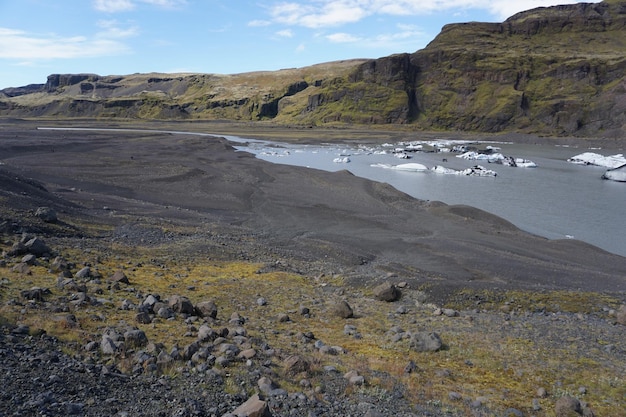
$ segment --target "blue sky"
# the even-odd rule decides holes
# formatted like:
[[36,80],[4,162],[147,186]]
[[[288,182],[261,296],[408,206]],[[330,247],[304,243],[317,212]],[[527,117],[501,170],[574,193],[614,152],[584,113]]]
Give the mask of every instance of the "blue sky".
[[47,75],[54,73],[94,73],[102,75],[117,75],[152,72],[193,72],[225,74],[306,66],[317,63],[354,58],[375,58],[401,52],[413,52],[426,46],[446,23],[473,21],[500,22],[518,11],[576,1],[528,0],[249,0],[0,0],[0,88],[46,82]]

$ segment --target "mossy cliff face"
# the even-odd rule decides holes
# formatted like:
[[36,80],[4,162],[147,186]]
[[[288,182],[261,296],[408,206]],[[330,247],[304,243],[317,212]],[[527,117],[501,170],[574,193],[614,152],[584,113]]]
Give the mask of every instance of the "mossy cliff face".
[[626,137],[626,0],[610,0],[600,3],[584,3],[535,9],[519,13],[500,23],[468,23],[447,25],[427,47],[412,54],[399,54],[375,60],[356,60],[327,63],[304,68],[230,75],[196,74],[142,74],[101,77],[93,74],[51,75],[43,85],[0,90],[0,115],[18,116],[125,117],[151,119],[181,119],[271,120],[284,124],[320,125],[338,123],[381,124],[410,124],[423,129],[447,129],[490,132],[517,131],[549,135],[566,135]]
[[597,135],[626,136],[626,2],[613,1],[596,4],[585,3],[536,9],[516,14],[502,23],[470,23],[447,25],[426,48],[415,53],[390,56],[362,64],[342,82],[326,86],[303,111],[300,117],[305,120],[327,122],[330,114],[333,120],[378,123],[411,123],[423,128],[495,132],[512,130],[553,135]]

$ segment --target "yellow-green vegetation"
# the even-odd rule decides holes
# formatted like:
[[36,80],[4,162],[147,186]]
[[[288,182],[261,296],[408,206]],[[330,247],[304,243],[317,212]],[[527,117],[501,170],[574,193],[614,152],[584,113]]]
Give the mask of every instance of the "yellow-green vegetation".
[[[24,276],[3,268],[4,279],[1,289],[0,317],[4,321],[30,325],[33,334],[43,330],[67,343],[68,352],[77,351],[89,340],[98,341],[105,327],[126,323],[142,328],[150,341],[164,344],[168,349],[175,345],[184,346],[195,339],[183,336],[190,330],[181,320],[158,320],[150,324],[137,324],[134,320],[135,312],[118,308],[125,298],[137,303],[148,294],[158,294],[164,299],[174,294],[186,296],[194,303],[212,299],[219,308],[218,317],[225,324],[232,313],[237,312],[246,318],[245,327],[250,337],[264,340],[284,357],[295,352],[306,355],[312,363],[313,386],[323,365],[331,364],[341,371],[356,370],[367,379],[365,387],[348,387],[348,393],[361,391],[384,398],[399,382],[406,387],[406,395],[413,401],[454,409],[469,407],[468,403],[450,400],[447,393],[457,392],[467,399],[483,397],[494,410],[513,407],[530,412],[531,401],[540,386],[548,390],[548,397],[539,400],[543,410],[536,415],[550,416],[556,399],[564,394],[573,394],[588,402],[598,415],[620,415],[626,393],[623,365],[609,361],[601,349],[608,342],[598,339],[594,356],[584,356],[582,344],[591,342],[570,338],[561,341],[556,334],[543,339],[527,336],[538,330],[532,323],[506,319],[513,311],[519,315],[539,310],[601,315],[601,307],[616,307],[619,300],[605,295],[573,292],[537,292],[525,291],[491,292],[463,291],[450,298],[453,308],[482,308],[488,313],[458,317],[435,316],[431,305],[415,303],[408,314],[394,314],[395,304],[373,300],[369,289],[345,288],[340,276],[311,278],[284,272],[263,272],[263,265],[244,262],[220,262],[207,259],[183,259],[168,255],[169,248],[132,248],[117,244],[104,252],[94,249],[66,249],[61,255],[73,262],[88,262],[102,275],[101,284],[88,283],[88,295],[102,299],[101,305],[74,305],[69,312],[51,312],[48,307],[61,297],[71,297],[70,293],[55,287],[56,278],[45,261],[30,268],[31,275]],[[446,347],[439,352],[419,353],[410,349],[408,339],[392,342],[388,332],[395,325],[407,331],[438,331]],[[336,356],[324,355],[300,342],[297,333],[311,332],[326,344],[344,347],[347,353]],[[333,301],[346,298],[355,311],[355,319],[341,319],[331,315],[328,308]],[[45,302],[31,302],[21,299],[20,291],[35,286],[49,288],[52,293]],[[123,270],[131,282],[116,289],[106,278],[118,270]],[[356,338],[343,332],[346,324],[356,325],[361,337]],[[300,306],[310,307],[312,317],[306,318],[297,313]],[[296,389],[296,382],[285,376],[281,383],[284,387]],[[224,389],[238,390],[234,380],[227,379]],[[417,366],[410,374],[404,370],[410,360]],[[287,313],[291,320],[283,322],[276,319],[280,313]],[[65,319],[68,313],[75,315],[77,326]],[[413,290],[405,289],[404,299],[411,299]],[[267,305],[257,305],[258,297],[267,299]],[[169,371],[174,378],[178,372],[174,365]],[[588,388],[584,395],[578,392],[580,385]],[[120,358],[119,368],[124,370],[124,359]],[[238,370],[229,373],[234,378]]]

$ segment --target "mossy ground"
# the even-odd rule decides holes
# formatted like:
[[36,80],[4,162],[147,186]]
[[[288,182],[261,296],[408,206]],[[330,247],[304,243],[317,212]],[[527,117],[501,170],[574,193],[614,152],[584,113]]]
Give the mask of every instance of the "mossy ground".
[[[445,409],[470,411],[470,401],[483,396],[491,410],[513,407],[535,415],[552,416],[553,403],[560,395],[573,394],[588,402],[598,415],[619,415],[623,409],[626,390],[623,361],[614,361],[603,351],[606,345],[614,342],[611,335],[594,341],[559,335],[557,327],[551,335],[535,321],[523,319],[524,315],[537,311],[578,313],[601,320],[611,320],[602,309],[618,306],[618,300],[601,294],[584,294],[572,292],[461,292],[451,298],[452,307],[469,310],[478,306],[485,313],[465,314],[453,318],[433,315],[433,306],[410,302],[412,290],[406,290],[401,303],[408,303],[409,314],[396,314],[397,303],[385,303],[371,298],[371,290],[345,287],[340,276],[307,277],[283,272],[263,272],[263,265],[245,262],[220,262],[207,259],[182,260],[167,255],[168,248],[133,248],[116,245],[104,253],[88,249],[64,249],[61,254],[79,267],[87,263],[102,275],[101,283],[87,283],[89,296],[101,299],[100,305],[72,306],[70,312],[76,316],[78,326],[70,326],[63,318],[68,312],[52,313],[50,308],[72,295],[55,287],[56,278],[46,261],[31,268],[31,275],[19,275],[4,267],[2,275],[0,318],[4,321],[28,324],[34,333],[43,330],[67,343],[68,352],[80,353],[80,347],[90,340],[98,341],[104,328],[126,322],[145,330],[150,341],[162,343],[167,347],[187,344],[195,339],[184,335],[190,330],[181,319],[159,321],[146,325],[134,323],[135,312],[118,308],[125,298],[137,304],[148,294],[159,294],[163,299],[174,294],[187,296],[191,301],[213,300],[219,308],[218,318],[226,322],[234,311],[246,317],[246,328],[250,337],[261,339],[284,354],[299,353],[307,355],[313,363],[313,385],[318,384],[322,366],[330,364],[342,372],[356,370],[367,378],[365,387],[348,387],[346,394],[365,393],[382,397],[389,396],[396,387],[404,386],[404,395],[416,403],[436,405]],[[410,349],[408,339],[392,343],[388,332],[394,325],[408,331],[437,331],[445,342],[445,349],[432,353],[419,353]],[[309,344],[303,344],[300,334],[310,332],[326,344],[343,347],[348,353],[336,356],[322,355]],[[338,298],[347,299],[355,311],[355,318],[343,319],[331,316],[327,307]],[[29,302],[20,298],[20,291],[36,286],[49,288],[52,293],[45,302]],[[118,270],[124,271],[131,283],[116,290],[106,278]],[[543,411],[531,411],[531,402],[540,386],[550,395],[539,400]],[[554,322],[554,326],[594,326],[582,319],[578,325],[569,319]],[[344,333],[346,323],[356,326],[360,338]],[[311,316],[307,318],[297,313],[301,305],[311,309]],[[286,377],[280,384],[296,389],[297,382]],[[405,367],[411,360],[416,366],[414,373],[405,373]],[[458,392],[464,400],[449,400],[449,392]],[[282,313],[290,315],[290,321],[282,322],[276,319]],[[260,296],[268,303],[262,306],[256,302]],[[233,370],[231,380],[237,377],[239,371]]]

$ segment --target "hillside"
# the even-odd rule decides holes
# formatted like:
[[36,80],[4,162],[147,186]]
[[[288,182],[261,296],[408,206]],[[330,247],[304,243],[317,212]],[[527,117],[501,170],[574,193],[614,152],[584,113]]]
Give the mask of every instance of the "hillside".
[[514,131],[547,135],[626,137],[626,1],[610,0],[600,3],[586,3],[534,9],[514,15],[502,23],[468,23],[447,25],[427,47],[412,54],[399,54],[374,60],[353,60],[321,64],[305,68],[227,75],[203,74],[136,74],[125,76],[100,76],[92,74],[50,75],[46,84],[0,90],[0,115],[18,117],[40,116],[109,117],[152,119],[191,119],[272,120],[279,124],[318,125],[340,123],[373,124],[411,124],[414,128],[490,132]]

